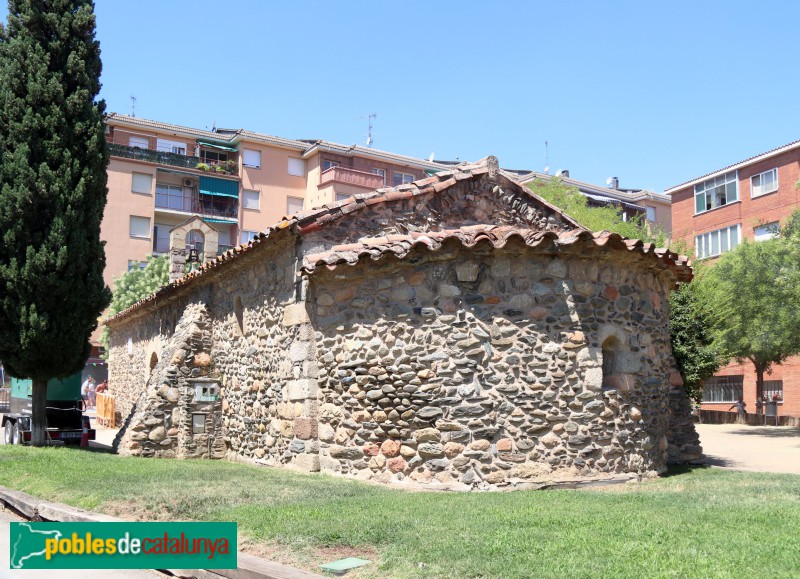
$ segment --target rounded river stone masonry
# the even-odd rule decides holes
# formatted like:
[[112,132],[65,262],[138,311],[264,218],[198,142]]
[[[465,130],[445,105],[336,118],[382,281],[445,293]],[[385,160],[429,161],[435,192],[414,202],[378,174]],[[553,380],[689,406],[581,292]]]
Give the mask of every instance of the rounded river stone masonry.
[[[640,270],[634,260],[582,259],[579,255],[545,256],[523,246],[478,254],[464,247],[451,251],[378,266],[367,263],[316,274],[312,282],[317,343],[321,344],[323,373],[318,380],[323,407],[331,408],[319,416],[321,470],[383,480],[476,484],[530,481],[562,475],[592,477],[625,473],[650,474],[662,472],[667,464],[669,381],[673,368],[667,327],[666,282],[656,273]],[[613,365],[604,371],[603,342],[614,341]]]
[[562,479],[656,475],[669,463],[696,460],[702,453],[669,345],[668,295],[676,283],[692,278],[686,259],[609,233],[591,234],[502,172],[492,157],[477,164],[460,166],[414,183],[368,193],[284,220],[248,244],[209,262],[110,320],[110,384],[126,423],[116,442],[119,452],[141,456],[226,458],[385,482],[467,489],[490,489]]

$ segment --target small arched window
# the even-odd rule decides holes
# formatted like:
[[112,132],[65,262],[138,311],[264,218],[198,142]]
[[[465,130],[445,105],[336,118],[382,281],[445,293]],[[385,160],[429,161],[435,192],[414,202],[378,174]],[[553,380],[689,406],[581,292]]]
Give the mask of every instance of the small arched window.
[[618,338],[614,336],[610,336],[602,343],[603,377],[603,389],[617,388],[611,377],[616,373],[617,363],[617,355],[620,349],[621,344]]

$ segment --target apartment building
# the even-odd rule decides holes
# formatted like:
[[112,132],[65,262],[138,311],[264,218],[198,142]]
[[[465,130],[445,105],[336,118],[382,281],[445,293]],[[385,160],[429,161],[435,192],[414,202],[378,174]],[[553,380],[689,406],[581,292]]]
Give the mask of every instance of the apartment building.
[[[673,236],[693,248],[697,260],[711,260],[733,249],[745,238],[756,241],[771,238],[786,218],[800,206],[800,191],[796,188],[800,175],[800,141],[796,141],[696,178],[666,190],[672,201]],[[704,386],[703,408],[711,410],[727,410],[741,396],[747,404],[748,411],[755,412],[756,390],[754,369],[751,364],[730,364]],[[794,357],[766,377],[763,395],[771,399],[776,395],[781,398],[778,407],[778,414],[800,417],[800,357]]]
[[[240,129],[202,130],[112,113],[107,118],[106,136],[111,156],[108,168],[108,202],[100,234],[106,242],[106,280],[111,286],[113,278],[140,264],[148,254],[168,251],[170,229],[193,215],[200,215],[220,232],[220,251],[250,240],[255,234],[280,220],[284,215],[319,206],[362,192],[413,181],[445,168],[437,163],[354,145],[348,146],[322,140],[293,140]],[[202,238],[189,241],[200,245]]]

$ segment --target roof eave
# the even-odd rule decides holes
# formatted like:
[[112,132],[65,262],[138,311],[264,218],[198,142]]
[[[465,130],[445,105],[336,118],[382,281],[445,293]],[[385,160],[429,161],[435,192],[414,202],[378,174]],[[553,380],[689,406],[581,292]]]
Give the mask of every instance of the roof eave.
[[716,177],[722,174],[745,167],[752,164],[774,157],[800,147],[800,139],[793,142],[761,154],[746,159],[737,163],[725,167],[710,173],[705,174],[686,182],[669,188],[665,190],[664,194],[669,196],[678,191],[695,185],[705,180]]

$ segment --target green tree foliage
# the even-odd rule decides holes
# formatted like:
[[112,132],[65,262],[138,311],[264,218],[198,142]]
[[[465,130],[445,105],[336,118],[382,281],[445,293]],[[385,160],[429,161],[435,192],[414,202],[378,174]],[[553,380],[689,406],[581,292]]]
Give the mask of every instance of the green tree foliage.
[[700,290],[703,302],[709,310],[713,328],[715,347],[738,360],[748,360],[755,366],[758,396],[763,392],[764,373],[770,374],[773,366],[800,352],[800,256],[795,238],[788,237],[758,242],[744,242],[733,251],[726,254],[703,277]]
[[33,379],[33,443],[43,445],[46,384],[50,378],[67,376],[81,369],[90,352],[89,338],[111,296],[101,277],[106,263],[103,245],[98,236],[107,194],[105,169],[109,159],[103,129],[104,101],[94,101],[100,89],[101,60],[91,0],[9,0],[7,28],[0,30],[0,245],[0,358],[11,375]]
[[624,221],[621,208],[610,206],[596,207],[588,205],[588,199],[575,187],[567,185],[558,176],[551,179],[537,179],[530,183],[530,189],[536,194],[555,206],[580,223],[584,227],[593,232],[610,231],[631,239],[641,239],[647,242],[652,242],[660,247],[667,246],[667,236],[661,227],[654,224],[648,224],[642,215],[635,215]]
[[700,279],[697,278],[690,283],[681,285],[678,290],[673,292],[670,297],[670,323],[672,350],[690,398],[698,404],[701,399],[703,382],[715,374],[725,361],[713,344],[714,338],[711,326],[710,311],[704,304],[699,292]]
[[[169,279],[169,263],[166,255],[155,256],[149,255],[147,259],[146,265],[143,269],[135,268],[114,279],[114,288],[108,314],[114,315],[126,309],[135,303],[146,297],[168,283]],[[100,340],[105,350],[103,357],[107,358],[109,342],[108,328],[105,328]]]

